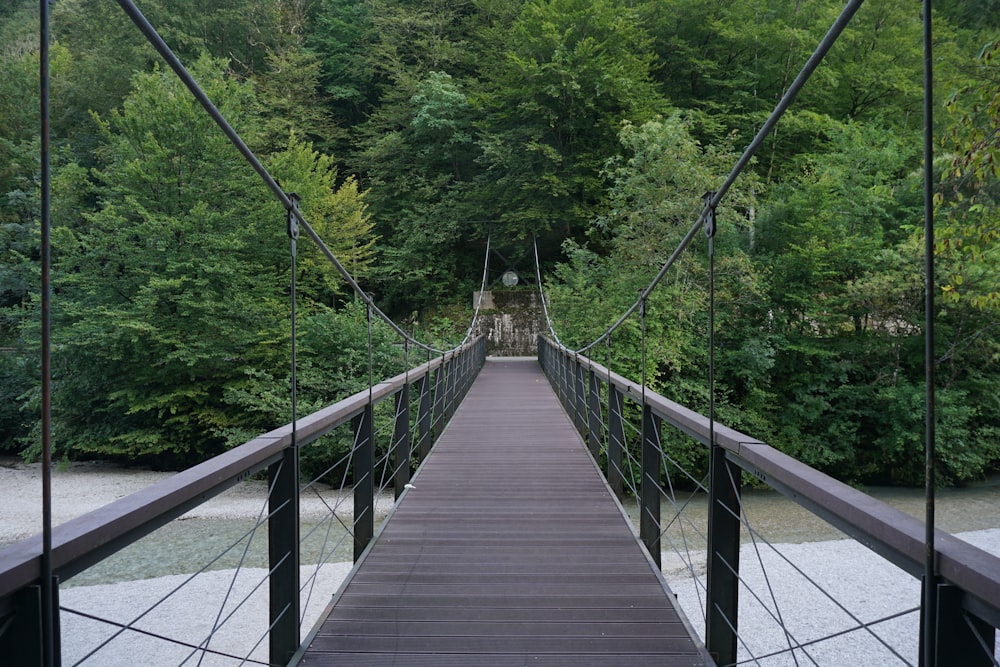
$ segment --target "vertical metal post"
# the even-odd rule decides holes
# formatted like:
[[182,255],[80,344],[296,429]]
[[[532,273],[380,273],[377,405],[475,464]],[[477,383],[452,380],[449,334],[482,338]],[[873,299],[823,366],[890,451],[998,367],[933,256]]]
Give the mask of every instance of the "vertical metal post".
[[12,594],[8,601],[13,606],[5,611],[11,615],[3,619],[4,625],[0,626],[0,655],[6,660],[3,664],[12,667],[36,667],[44,664],[44,643],[42,615],[42,599],[44,594],[40,584],[23,588]]
[[649,405],[643,404],[643,440],[641,454],[641,462],[642,474],[640,486],[640,537],[657,566],[661,566],[660,519],[660,501],[661,497],[660,476],[661,465],[660,436],[661,420],[654,415]]
[[431,437],[431,384],[430,371],[428,370],[419,380],[418,384],[419,398],[417,425],[418,440],[417,445],[418,457],[421,462],[426,458],[430,451],[432,442]]
[[575,400],[574,419],[577,430],[583,436],[588,425],[587,418],[587,399],[586,394],[585,371],[583,364],[578,356],[574,363],[575,369],[574,385]]
[[715,437],[715,273],[714,240],[717,225],[714,192],[705,193],[705,231],[708,241],[709,273],[709,319],[708,342],[709,364],[709,487],[707,589],[706,596],[706,646],[719,664],[732,664],[736,662],[738,618],[740,516],[741,470],[727,460],[725,450],[717,444]]
[[562,404],[564,401],[563,372],[562,368],[563,356],[561,350],[552,350],[552,380],[558,399]]
[[299,646],[300,609],[299,598],[299,469],[297,437],[297,242],[299,235],[299,226],[294,213],[299,204],[299,196],[290,192],[289,199],[291,206],[287,213],[287,231],[290,241],[290,343],[291,363],[290,367],[292,444],[283,451],[281,460],[271,465],[268,470],[270,494],[268,499],[269,511],[268,524],[269,584],[269,663],[286,665]]
[[931,659],[933,665],[960,665],[964,667],[993,667],[995,663],[990,652],[984,651],[979,640],[992,649],[995,645],[995,629],[992,625],[972,616],[967,616],[962,607],[963,590],[955,586],[947,584],[939,584],[936,596],[938,615],[933,624],[936,639],[935,643],[936,653],[932,656],[921,656],[922,660]]
[[471,347],[462,351],[461,376],[459,397],[457,399],[460,404],[469,388],[472,376],[473,358],[473,351]]
[[396,418],[395,419],[393,444],[394,488],[395,497],[399,498],[410,479],[411,442],[410,433],[410,389],[409,384],[405,384],[395,395]]
[[40,93],[40,162],[41,190],[40,194],[41,308],[41,349],[40,353],[41,379],[42,514],[41,595],[41,630],[42,652],[40,664],[49,667],[62,664],[56,634],[58,623],[57,587],[53,576],[52,553],[51,436],[51,290],[50,286],[51,264],[51,181],[50,146],[50,73],[49,66],[50,50],[49,0],[40,0],[40,37],[39,71]]
[[269,580],[269,664],[286,665],[299,646],[300,607],[299,602],[299,528],[298,455],[295,447],[289,447],[284,452],[281,460],[271,465],[268,471],[270,489],[268,526]]
[[564,408],[568,414],[572,414],[573,410],[572,392],[573,390],[573,375],[572,364],[570,359],[566,352],[560,353],[561,363],[561,372],[562,400]]
[[455,401],[457,378],[457,371],[458,363],[453,355],[447,364],[445,393],[446,395],[446,408],[445,406],[446,421],[450,421],[455,412]]
[[924,124],[924,209],[925,243],[925,475],[925,563],[920,640],[922,645],[921,664],[925,667],[936,665],[937,647],[936,625],[939,614],[937,596],[939,592],[936,562],[935,529],[936,462],[935,331],[935,267],[934,190],[935,184],[933,164],[933,73],[932,0],[923,0]]
[[591,369],[589,373],[588,412],[588,444],[591,454],[596,461],[600,453],[601,435],[601,418],[600,381],[597,372]]
[[373,412],[370,402],[360,415],[351,420],[356,435],[354,461],[354,560],[356,563],[374,536],[374,457]]
[[713,444],[710,450],[707,584],[706,623],[706,646],[718,664],[735,664],[737,655],[740,527],[740,514],[741,470],[726,459],[725,448]]
[[615,385],[609,384],[608,428],[609,434],[607,448],[607,480],[612,490],[618,498],[622,499],[623,489],[623,482],[621,466],[624,442],[623,405],[622,393]]
[[562,370],[562,354],[560,350],[552,349],[552,356],[551,364],[552,368],[552,379],[558,400],[561,402],[563,401]]
[[433,438],[436,440],[441,434],[444,428],[445,416],[445,377],[446,363],[443,356],[442,362],[434,372],[434,387],[432,420]]

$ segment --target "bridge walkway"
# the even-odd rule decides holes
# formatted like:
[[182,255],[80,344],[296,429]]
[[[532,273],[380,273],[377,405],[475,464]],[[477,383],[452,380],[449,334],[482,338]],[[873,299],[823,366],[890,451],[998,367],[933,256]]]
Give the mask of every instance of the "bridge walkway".
[[383,530],[335,598],[332,609],[299,663],[304,666],[365,665],[618,666],[711,664],[701,644],[693,640],[654,564],[646,555],[535,360],[490,359]]

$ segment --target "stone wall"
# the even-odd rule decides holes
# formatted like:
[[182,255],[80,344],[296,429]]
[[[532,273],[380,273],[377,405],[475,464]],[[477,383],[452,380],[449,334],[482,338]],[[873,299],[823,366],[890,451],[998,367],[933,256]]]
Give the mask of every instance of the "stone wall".
[[[480,314],[474,333],[487,335],[487,354],[497,356],[533,356],[537,354],[536,336],[545,330],[544,316],[537,291],[525,289],[503,290],[484,291]],[[475,292],[473,296],[473,308],[478,303],[480,292]]]

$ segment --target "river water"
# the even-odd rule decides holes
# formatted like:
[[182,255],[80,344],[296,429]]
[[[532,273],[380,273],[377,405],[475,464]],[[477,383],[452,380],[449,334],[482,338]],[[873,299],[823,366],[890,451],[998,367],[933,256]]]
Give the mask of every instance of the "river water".
[[[798,504],[773,490],[744,489],[742,499],[745,517],[757,532],[776,543],[800,543],[842,539],[847,538],[843,533]],[[1000,475],[962,488],[945,488],[937,490],[935,501],[935,522],[938,529],[951,533],[956,533],[1000,528]],[[921,520],[925,517],[926,503],[924,489],[889,487],[862,487],[860,490],[893,507]],[[705,494],[684,494],[678,491],[676,501],[690,517],[697,518],[704,524],[707,516],[707,498]],[[634,501],[625,501],[623,505],[635,524],[638,516]],[[674,513],[670,503],[664,502],[661,511],[662,519],[666,524]]]
[[[267,567],[266,530],[251,534],[256,517],[248,516],[244,518],[188,518],[172,522],[110,558],[65,582],[69,586],[151,578],[164,575],[188,573],[206,566],[213,570],[234,568],[241,564],[252,567]],[[747,488],[742,495],[745,515],[757,533],[773,543],[800,543],[844,539],[843,533],[777,492]],[[954,533],[1000,528],[1000,475],[962,488],[939,488],[936,499],[936,521],[938,529]],[[304,521],[301,530],[303,538],[303,563],[315,562],[321,555],[326,562],[350,561],[354,546],[341,522],[350,522],[349,515],[336,519],[313,514]],[[704,549],[703,536],[707,513],[706,494],[677,494],[677,504],[684,505],[685,519],[675,521],[665,534],[664,553],[685,542],[691,548]],[[887,487],[870,487],[861,490],[921,520],[924,515],[925,502],[923,489]],[[636,525],[638,514],[634,501],[627,500],[622,504]],[[671,521],[676,511],[665,501],[661,513],[665,524]],[[11,541],[0,534],[0,546]]]
[[[135,610],[94,612],[89,606],[110,599],[120,604],[138,593],[165,588],[162,595],[175,585],[168,575],[186,575],[203,569],[224,577],[237,567],[267,568],[266,529],[251,533],[263,504],[264,484],[248,481],[235,490],[235,497],[220,497],[225,516],[193,516],[174,521],[88,570],[62,583],[68,604],[97,614],[139,614],[146,608],[135,602]],[[862,609],[865,618],[885,618],[919,604],[919,583],[854,542],[794,502],[773,491],[747,489],[743,497],[744,511],[755,532],[802,562],[831,588],[844,583],[849,590],[836,592],[853,608]],[[704,615],[701,585],[688,575],[704,578],[704,533],[708,506],[704,494],[677,498],[685,506],[685,520],[674,520],[664,537],[663,553],[664,573],[686,614],[693,620]],[[937,526],[946,532],[963,533],[1000,528],[1000,477],[962,488],[940,489],[937,498]],[[304,502],[302,562],[350,563],[354,546],[343,524],[350,522],[350,509],[342,506],[339,519],[323,511],[337,503],[338,492],[332,490],[321,502]],[[820,665],[858,664],[875,665],[916,664],[916,613],[880,625],[904,659],[872,657],[886,651],[882,645],[862,648],[864,638],[855,632],[844,636],[844,645],[828,640],[814,650]],[[768,592],[776,600],[783,595],[782,610],[795,620],[813,626],[793,628],[798,641],[826,635],[840,627],[837,608],[825,615],[819,609],[826,599],[812,599],[809,586],[797,578],[798,572],[782,572],[783,562],[770,562],[771,581],[764,590],[783,584],[789,590]],[[755,602],[752,594],[741,595],[741,626],[761,643],[755,655],[781,650],[787,643],[786,635],[767,624],[771,614],[742,608]],[[924,514],[923,490],[878,487],[863,490],[898,509],[921,519]],[[68,631],[67,650],[82,654],[95,631],[88,626]],[[116,657],[100,656],[101,665],[135,665],[135,644],[131,638]],[[754,555],[746,552],[741,571],[753,585]],[[320,609],[340,578],[320,585],[324,593]],[[798,664],[787,657],[764,662],[768,667]],[[665,523],[673,520],[673,509],[666,502],[660,511]],[[1000,555],[1000,540],[993,538],[984,547]],[[635,523],[638,514],[634,501],[623,504]],[[392,498],[383,498],[377,515],[383,518]],[[12,490],[9,477],[0,487],[0,499]],[[758,545],[745,538],[744,549],[758,549]],[[123,470],[121,479],[112,476],[115,485],[131,476]],[[72,490],[78,500],[87,485]],[[119,489],[110,499],[132,491]],[[0,546],[10,540],[0,533]],[[844,662],[854,651],[860,657]],[[822,650],[831,656],[822,660]]]
[[[152,578],[159,576],[191,572],[223,549],[228,549],[206,567],[211,570],[267,566],[266,530],[248,537],[255,523],[253,519],[192,518],[172,522],[140,541],[66,582],[70,586]],[[743,493],[744,512],[755,531],[772,543],[800,543],[845,539],[845,534],[777,492],[751,489]],[[1000,528],[1000,476],[968,487],[939,489],[936,499],[936,522],[941,530],[954,533]],[[302,526],[302,563],[315,563],[320,556],[326,562],[351,561],[354,544],[341,522],[349,522],[351,517],[306,520]],[[704,549],[703,537],[708,505],[704,493],[678,497],[678,503],[685,505],[685,520],[676,520],[664,535],[664,554],[683,544],[692,549]],[[925,503],[923,489],[877,487],[862,489],[867,493],[917,518],[923,519]],[[622,504],[636,525],[638,515],[635,502],[627,500]],[[673,509],[665,502],[660,513],[665,524],[675,515]]]

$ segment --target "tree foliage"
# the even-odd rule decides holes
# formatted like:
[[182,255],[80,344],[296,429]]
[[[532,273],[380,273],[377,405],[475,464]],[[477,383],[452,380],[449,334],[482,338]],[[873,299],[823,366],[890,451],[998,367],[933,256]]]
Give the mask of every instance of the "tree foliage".
[[[704,193],[716,189],[843,7],[837,2],[638,0],[404,0],[148,0],[142,9],[286,190],[300,195],[304,213],[330,249],[390,313],[429,332],[447,329],[479,283],[487,240],[507,254],[535,235],[558,331],[571,346],[587,344],[629,307],[701,213]],[[52,90],[56,415],[57,449],[68,456],[103,455],[180,465],[217,451],[287,417],[290,259],[284,212],[113,2],[61,0],[53,5]],[[920,477],[922,371],[921,12],[903,0],[868,0],[722,204],[716,238],[716,406],[721,419],[847,480],[911,483]],[[995,0],[955,1],[935,7],[938,163],[937,232],[940,297],[937,320],[942,475],[958,483],[997,470],[1000,405],[996,402],[998,282],[998,23]],[[28,0],[0,8],[0,449],[36,444],[39,226],[37,7]],[[708,406],[708,263],[705,239],[699,234],[648,299],[645,323],[630,318],[597,358],[698,410]],[[298,244],[302,405],[315,406],[353,389],[368,360],[366,314],[348,299],[326,256],[304,238]],[[376,330],[375,372],[396,369],[389,335]],[[700,450],[671,439],[677,458],[697,463]]]

